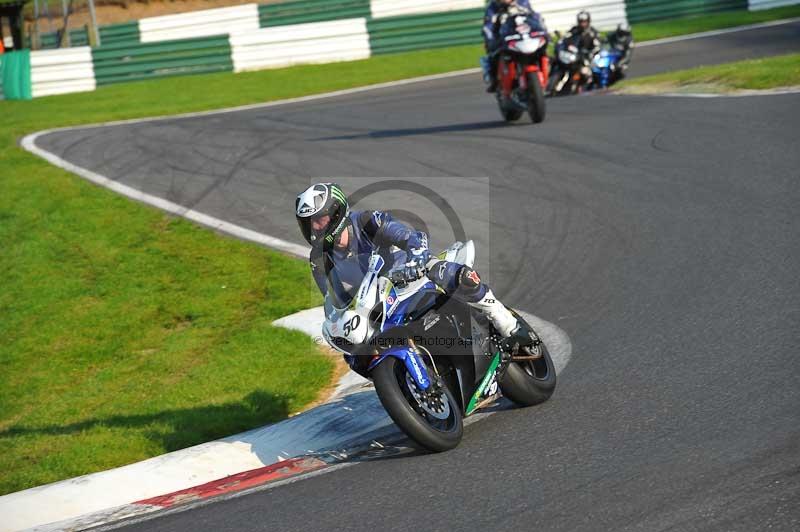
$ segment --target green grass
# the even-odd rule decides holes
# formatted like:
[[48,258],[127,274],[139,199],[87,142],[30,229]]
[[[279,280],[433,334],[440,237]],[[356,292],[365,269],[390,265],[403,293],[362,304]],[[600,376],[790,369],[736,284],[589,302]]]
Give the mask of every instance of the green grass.
[[[306,336],[270,326],[272,319],[321,303],[305,262],[216,234],[99,188],[22,150],[16,143],[26,134],[48,128],[130,118],[212,109],[327,91],[442,71],[442,49],[347,63],[245,73],[180,77],[105,87],[100,90],[24,101],[0,101],[0,267],[5,276],[0,294],[0,454],[0,494],[129,463],[285,418],[315,399],[332,375],[333,365]],[[469,46],[447,50],[450,69],[473,66],[479,47]]]
[[617,86],[620,91],[628,93],[686,92],[726,92],[740,90],[770,89],[781,87],[800,86],[800,54],[790,54],[755,60],[749,60],[672,72],[626,81]]
[[660,21],[647,22],[632,24],[633,33],[635,40],[640,42],[649,40],[726,28],[788,18],[800,17],[800,5],[751,12],[744,10],[731,11],[713,14],[707,14]]
[[[5,277],[0,295],[0,338],[0,494],[125,464],[281,419],[312,401],[331,378],[332,365],[305,336],[271,327],[272,319],[319,303],[319,296],[310,288],[308,266],[297,260],[216,234],[100,189],[22,150],[16,143],[22,135],[47,128],[203,110],[255,103],[474,67],[483,48],[480,44],[376,57],[369,60],[238,74],[229,73],[173,78],[103,87],[94,92],[0,103],[0,266]],[[637,24],[634,29],[637,41],[798,15],[798,7],[754,13],[729,13],[679,21]],[[769,77],[723,70],[718,76],[750,76],[749,85],[785,78],[771,67]],[[796,55],[787,70],[797,73]]]

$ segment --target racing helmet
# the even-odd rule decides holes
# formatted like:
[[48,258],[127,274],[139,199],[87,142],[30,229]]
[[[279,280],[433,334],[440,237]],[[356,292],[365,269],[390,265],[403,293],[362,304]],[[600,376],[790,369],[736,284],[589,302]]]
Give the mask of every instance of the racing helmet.
[[631,25],[626,22],[622,23],[618,24],[616,31],[617,35],[621,37],[631,37]]
[[582,10],[577,15],[577,25],[582,28],[584,22],[587,28],[591,23],[591,16],[588,11]]
[[305,240],[313,247],[331,246],[338,236],[346,229],[349,219],[349,207],[347,199],[339,185],[332,183],[319,183],[311,186],[297,196],[295,205],[296,219]]

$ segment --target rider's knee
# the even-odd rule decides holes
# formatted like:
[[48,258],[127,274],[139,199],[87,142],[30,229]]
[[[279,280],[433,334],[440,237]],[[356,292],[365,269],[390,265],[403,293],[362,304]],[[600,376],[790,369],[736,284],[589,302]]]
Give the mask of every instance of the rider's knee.
[[465,297],[472,299],[480,299],[486,291],[486,287],[475,270],[470,267],[465,265],[460,268],[457,275],[459,290]]

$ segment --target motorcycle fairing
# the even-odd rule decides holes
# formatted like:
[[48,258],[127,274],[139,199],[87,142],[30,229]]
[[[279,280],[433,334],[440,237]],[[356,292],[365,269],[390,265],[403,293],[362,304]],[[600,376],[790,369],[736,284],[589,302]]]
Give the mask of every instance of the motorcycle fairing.
[[487,369],[481,382],[472,396],[465,410],[465,414],[469,415],[477,408],[481,401],[489,398],[497,393],[497,369],[501,360],[500,352],[494,355],[491,363]]
[[[438,293],[437,286],[426,277],[424,277],[400,287],[394,285],[387,279],[384,291],[383,305],[384,317],[379,331],[383,332],[393,327],[400,326],[412,318],[411,311],[419,307],[420,295],[421,294],[433,291]],[[432,303],[429,303],[426,308],[417,310],[427,310]],[[415,315],[422,315],[419,312]]]
[[427,390],[431,383],[424,363],[419,357],[419,352],[411,346],[397,346],[388,348],[370,362],[367,371],[371,371],[375,367],[387,357],[391,356],[403,361],[409,373],[412,377],[419,388],[423,390]]
[[618,51],[605,48],[593,57],[591,67],[596,80],[601,88],[605,88],[611,83],[612,69],[622,55]]

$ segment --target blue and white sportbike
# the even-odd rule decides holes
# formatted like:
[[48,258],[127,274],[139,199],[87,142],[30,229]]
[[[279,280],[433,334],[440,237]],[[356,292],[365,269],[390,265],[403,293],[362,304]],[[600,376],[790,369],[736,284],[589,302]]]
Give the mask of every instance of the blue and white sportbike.
[[[384,271],[384,258],[373,252],[366,274],[351,301],[340,302],[332,295],[326,296],[323,335],[332,347],[350,357],[360,357],[382,404],[395,423],[413,440],[426,449],[437,452],[457,446],[463,434],[463,418],[504,395],[519,405],[530,406],[545,402],[556,387],[556,373],[547,348],[534,331],[533,336],[536,340],[528,353],[517,356],[503,351],[499,336],[487,319],[466,304],[444,294],[422,271],[417,279],[406,278],[401,271]],[[457,242],[439,255],[439,259],[472,266],[475,255],[474,243]],[[516,315],[522,324],[531,327],[520,316]]]
[[622,53],[614,48],[604,47],[593,57],[591,62],[592,78],[591,89],[603,88],[607,88],[617,81],[619,77],[619,70],[618,66],[619,62],[622,57]]

